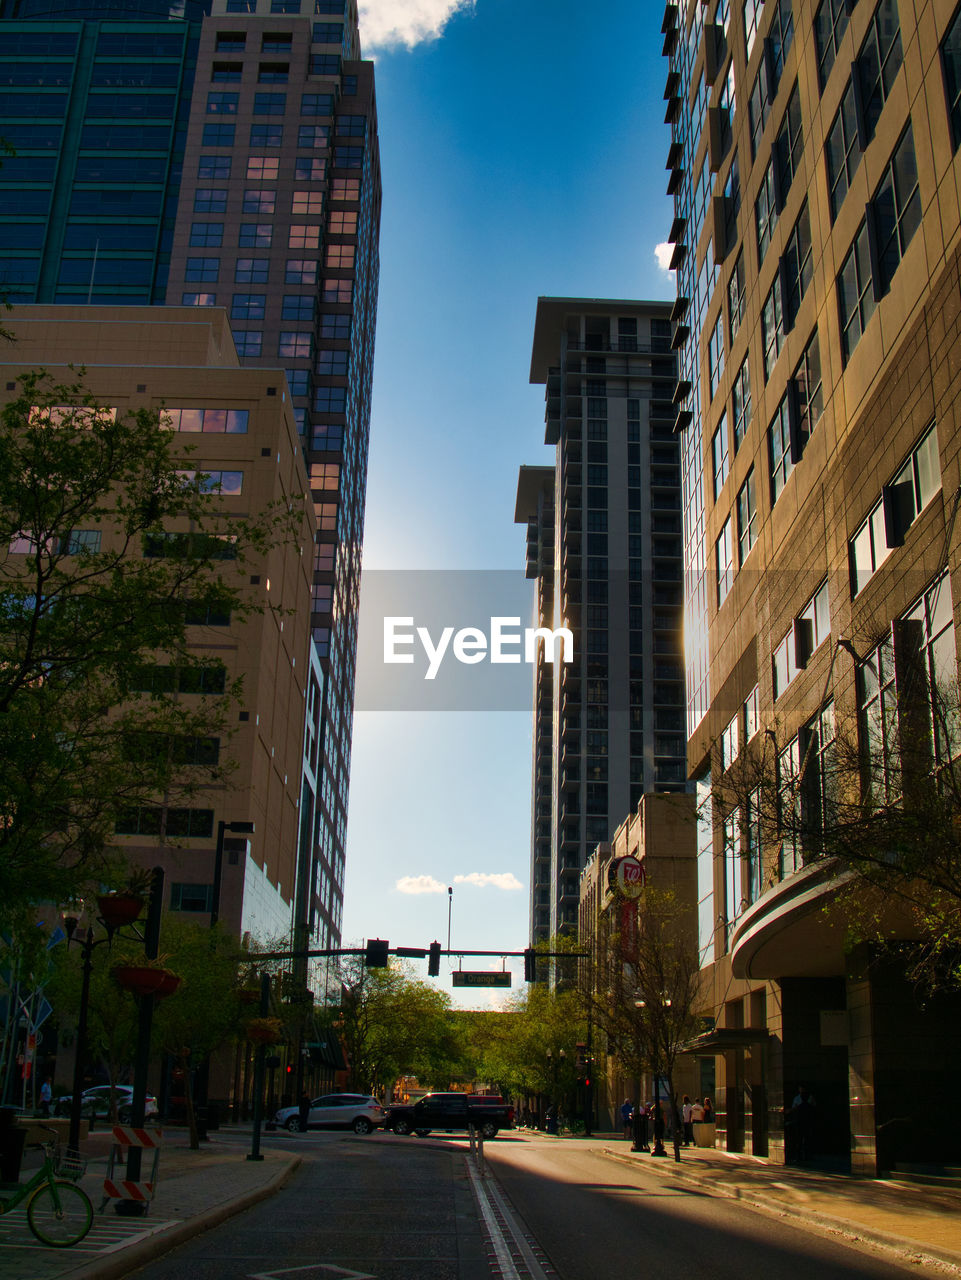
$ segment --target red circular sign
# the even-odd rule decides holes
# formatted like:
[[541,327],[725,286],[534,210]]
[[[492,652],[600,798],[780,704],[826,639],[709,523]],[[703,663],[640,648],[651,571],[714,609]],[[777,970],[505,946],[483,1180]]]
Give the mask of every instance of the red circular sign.
[[626,897],[633,898],[640,896],[646,883],[646,868],[643,861],[630,854],[613,860],[610,866],[608,876],[609,887],[614,891],[618,891]]

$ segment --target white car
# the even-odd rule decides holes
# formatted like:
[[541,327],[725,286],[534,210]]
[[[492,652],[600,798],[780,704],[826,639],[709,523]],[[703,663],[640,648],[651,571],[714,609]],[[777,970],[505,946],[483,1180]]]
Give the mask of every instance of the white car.
[[[371,1096],[345,1093],[323,1095],[313,1100],[308,1115],[308,1128],[352,1128],[357,1134],[369,1134],[374,1128],[385,1125],[387,1110]],[[293,1132],[301,1132],[299,1106],[284,1107],[276,1112],[275,1122]]]
[[[119,1123],[129,1124],[132,1117],[133,1087],[126,1085],[103,1085],[86,1089],[81,1096],[81,1115],[99,1118],[109,1118],[111,1103],[111,1090],[116,1094]],[[53,1104],[53,1113],[57,1116],[69,1116],[71,1108],[72,1098],[69,1094],[56,1098]],[[145,1117],[148,1120],[159,1113],[154,1095],[146,1094]]]

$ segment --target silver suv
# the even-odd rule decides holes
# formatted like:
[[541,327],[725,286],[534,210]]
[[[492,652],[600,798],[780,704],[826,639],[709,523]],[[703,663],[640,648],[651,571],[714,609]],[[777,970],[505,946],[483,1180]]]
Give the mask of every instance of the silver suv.
[[[387,1112],[373,1097],[355,1094],[341,1093],[324,1095],[313,1100],[308,1115],[308,1128],[352,1128],[357,1134],[368,1134],[376,1127],[384,1125]],[[276,1112],[275,1122],[293,1132],[301,1131],[298,1106],[281,1108]]]

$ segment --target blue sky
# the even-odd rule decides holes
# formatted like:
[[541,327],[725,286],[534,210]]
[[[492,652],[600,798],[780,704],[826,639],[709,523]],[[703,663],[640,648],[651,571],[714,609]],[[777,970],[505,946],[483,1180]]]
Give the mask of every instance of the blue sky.
[[[518,466],[551,463],[554,451],[543,444],[543,388],[528,383],[537,296],[673,298],[673,279],[657,265],[654,246],[665,240],[673,212],[665,192],[668,130],[663,124],[666,62],[660,55],[663,6],[642,0],[611,0],[594,8],[568,0],[479,0],[471,7],[448,0],[361,0],[363,53],[375,58],[384,197],[380,247],[381,267],[364,556],[365,568],[380,570],[517,570],[523,567],[525,531],[512,523]],[[453,887],[452,946],[522,950],[528,934],[531,725],[527,712],[361,712],[354,717],[344,942],[380,935],[407,947],[447,941],[448,885]],[[464,968],[499,968],[499,961],[464,961]],[[400,881],[429,891],[401,892]],[[393,28],[394,44],[376,45]],[[418,39],[433,24],[437,38]]]

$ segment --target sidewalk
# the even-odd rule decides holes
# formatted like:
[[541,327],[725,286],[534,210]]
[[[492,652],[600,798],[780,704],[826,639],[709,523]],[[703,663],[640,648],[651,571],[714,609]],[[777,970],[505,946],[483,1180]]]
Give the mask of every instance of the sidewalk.
[[914,1262],[936,1261],[961,1271],[961,1190],[841,1175],[772,1164],[756,1157],[713,1149],[681,1148],[681,1163],[674,1162],[673,1148],[665,1143],[666,1158],[653,1158],[647,1153],[632,1153],[630,1141],[621,1139],[604,1148],[605,1154],[629,1164],[642,1163],[645,1171],[697,1185],[712,1195],[727,1196],[774,1215],[803,1217],[806,1224],[825,1233],[834,1233],[896,1251],[903,1260]]
[[[41,1246],[27,1227],[23,1205],[9,1215],[0,1216],[0,1280],[113,1280],[278,1191],[301,1163],[300,1157],[266,1148],[262,1162],[246,1161],[247,1146],[213,1137],[197,1151],[191,1151],[185,1129],[167,1129],[160,1160],[156,1196],[146,1217],[117,1216],[111,1200],[101,1216],[99,1212],[110,1141],[108,1131],[98,1131],[82,1144],[89,1167],[81,1183],[95,1207],[94,1225],[85,1240],[69,1249],[51,1249]],[[21,1181],[26,1181],[37,1159],[27,1159]],[[144,1174],[149,1169],[145,1155]]]

